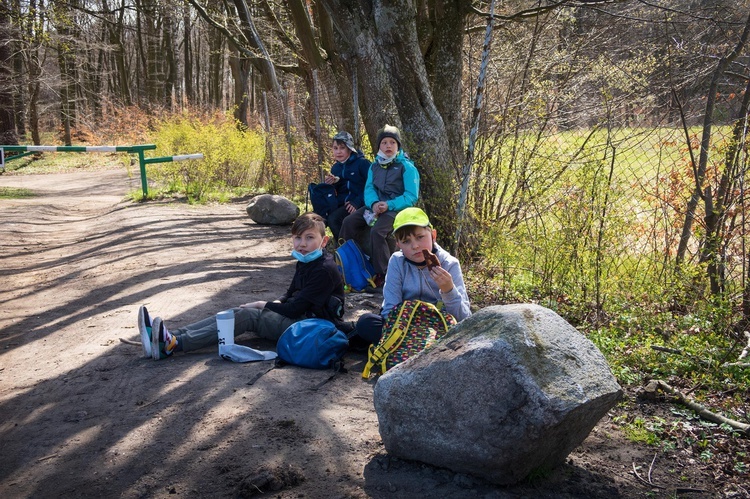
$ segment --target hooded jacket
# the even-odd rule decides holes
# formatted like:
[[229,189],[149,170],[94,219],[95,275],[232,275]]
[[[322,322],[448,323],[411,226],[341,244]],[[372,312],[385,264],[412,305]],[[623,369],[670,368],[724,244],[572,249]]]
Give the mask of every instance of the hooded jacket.
[[398,211],[415,205],[419,197],[419,190],[420,178],[419,173],[413,162],[400,150],[392,162],[382,166],[377,160],[370,166],[365,187],[364,200],[367,207],[371,208],[374,203],[381,201],[387,201],[389,211]]
[[345,162],[336,162],[331,168],[331,174],[335,176],[339,177],[339,181],[333,184],[336,190],[338,206],[343,206],[347,201],[357,208],[364,206],[364,192],[370,166],[370,162],[366,159],[360,150],[355,153],[353,152]]

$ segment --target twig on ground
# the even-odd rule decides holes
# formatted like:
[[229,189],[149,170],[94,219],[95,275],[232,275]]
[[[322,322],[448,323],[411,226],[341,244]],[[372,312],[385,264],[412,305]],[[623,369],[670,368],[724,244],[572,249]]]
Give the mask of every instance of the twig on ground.
[[632,463],[633,472],[635,475],[643,484],[662,489],[666,488],[649,482],[642,478],[638,472],[637,473],[637,468],[635,462]]
[[713,422],[721,424],[726,424],[735,429],[738,430],[746,435],[750,435],[750,424],[744,423],[730,419],[709,410],[700,404],[689,399],[685,395],[662,380],[651,380],[644,390],[649,393],[654,393],[659,389],[676,397],[680,403],[696,412],[700,417]]
[[130,340],[123,338],[119,338],[120,342],[130,345],[134,345],[138,346],[142,345],[140,341],[136,341]]
[[655,454],[650,465],[648,472],[648,480],[649,484],[654,485],[651,477],[654,464],[657,455],[655,452]]

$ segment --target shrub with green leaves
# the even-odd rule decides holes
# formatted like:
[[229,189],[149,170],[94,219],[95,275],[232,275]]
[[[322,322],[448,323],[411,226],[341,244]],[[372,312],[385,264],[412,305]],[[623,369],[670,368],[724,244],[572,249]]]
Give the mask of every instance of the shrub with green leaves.
[[241,131],[232,119],[220,116],[209,119],[186,114],[168,118],[158,123],[154,132],[154,141],[157,146],[156,156],[169,156],[181,154],[203,153],[204,159],[154,164],[148,166],[148,177],[165,185],[167,191],[184,194],[192,201],[204,201],[221,198],[223,193],[243,188],[254,188],[264,158],[265,150],[264,137],[262,132],[251,130]]

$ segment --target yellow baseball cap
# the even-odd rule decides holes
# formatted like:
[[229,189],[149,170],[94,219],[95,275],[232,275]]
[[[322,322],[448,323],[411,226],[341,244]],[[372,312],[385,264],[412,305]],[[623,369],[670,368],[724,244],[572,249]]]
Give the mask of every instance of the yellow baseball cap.
[[411,208],[406,208],[398,213],[395,218],[393,225],[393,232],[395,232],[402,227],[407,226],[431,227],[429,218],[425,212],[421,209],[416,207],[409,207]]

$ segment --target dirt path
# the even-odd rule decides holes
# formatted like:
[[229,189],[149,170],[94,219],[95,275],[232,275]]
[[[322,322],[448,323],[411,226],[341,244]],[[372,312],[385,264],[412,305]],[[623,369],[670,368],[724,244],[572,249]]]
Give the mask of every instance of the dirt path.
[[[372,403],[372,385],[360,379],[362,355],[348,355],[351,371],[328,380],[330,373],[291,367],[271,369],[272,363],[234,364],[220,359],[214,348],[157,362],[141,358],[141,347],[122,343],[119,338],[137,340],[136,313],[140,303],[175,327],[250,300],[276,298],[285,288],[293,273],[288,240],[289,228],[257,226],[244,213],[244,201],[228,205],[193,207],[177,203],[124,203],[124,194],[140,185],[120,170],[48,175],[0,176],[0,186],[24,187],[38,194],[34,197],[0,202],[0,497],[241,497],[256,494],[283,498],[556,497],[639,497],[650,491],[656,496],[671,494],[685,475],[711,497],[715,491],[708,477],[688,473],[680,462],[659,463],[652,479],[666,488],[646,487],[631,474],[632,462],[647,467],[656,451],[631,445],[606,418],[564,466],[546,478],[511,488],[498,488],[465,475],[389,458],[382,450]],[[273,345],[244,334],[238,342],[270,350]],[[367,309],[368,297],[364,301],[347,312],[353,316]]]

